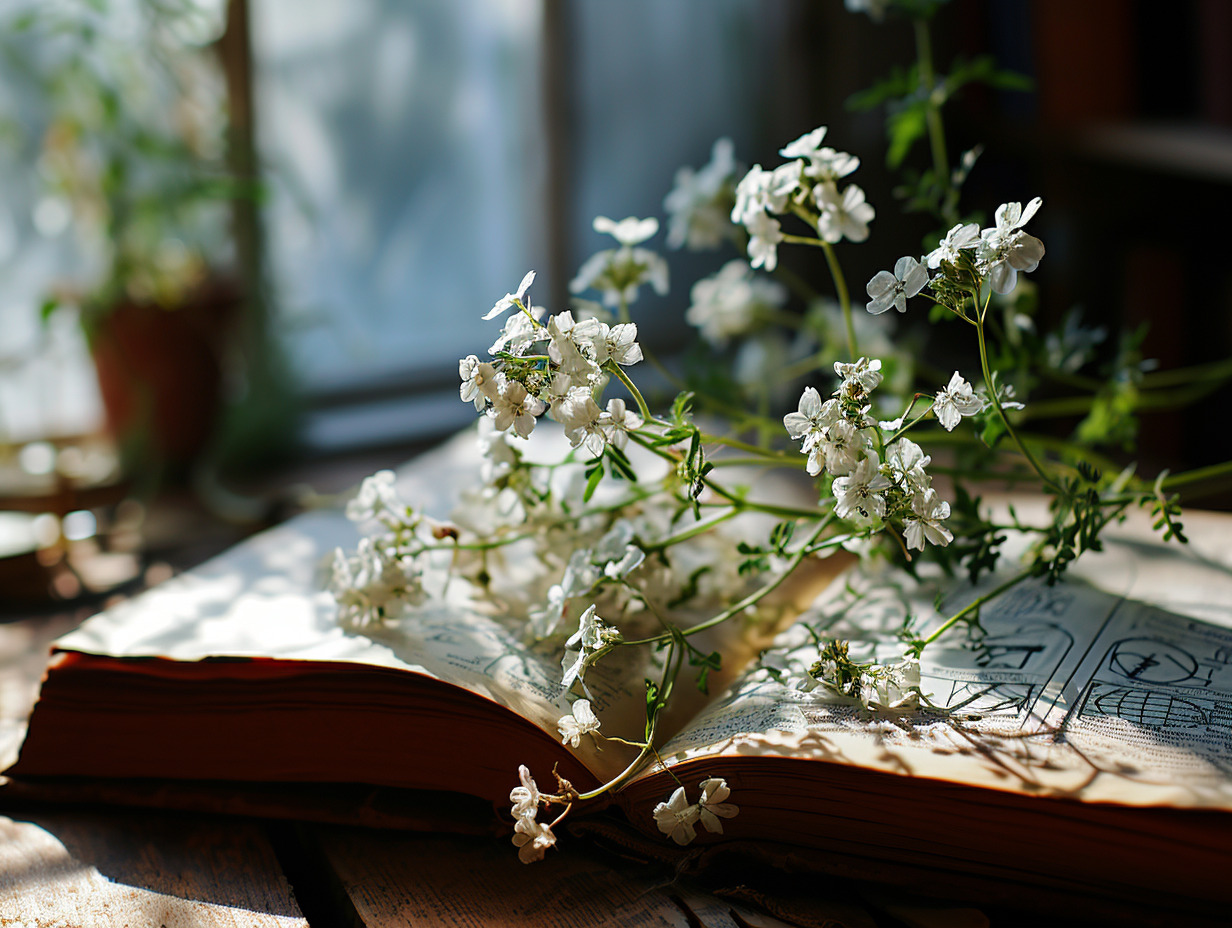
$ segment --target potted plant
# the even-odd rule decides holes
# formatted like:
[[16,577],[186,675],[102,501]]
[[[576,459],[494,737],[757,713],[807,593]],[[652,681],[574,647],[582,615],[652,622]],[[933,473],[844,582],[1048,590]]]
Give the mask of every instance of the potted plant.
[[221,15],[212,19],[193,2],[150,0],[122,6],[103,2],[33,8],[10,24],[14,43],[47,103],[40,172],[52,195],[69,208],[84,270],[75,280],[56,286],[44,312],[63,304],[75,305],[98,371],[100,391],[109,422],[130,466],[182,468],[200,454],[214,431],[222,405],[223,370],[241,298],[229,230],[230,206],[239,189],[226,160],[227,113],[222,74],[210,46],[222,31]]

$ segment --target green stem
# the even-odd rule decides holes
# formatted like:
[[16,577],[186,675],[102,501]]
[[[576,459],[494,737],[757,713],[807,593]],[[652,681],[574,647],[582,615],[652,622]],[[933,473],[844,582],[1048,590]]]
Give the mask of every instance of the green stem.
[[1221,463],[1170,475],[1161,482],[1161,489],[1170,490],[1213,479],[1232,475],[1232,461],[1226,461]]
[[[759,502],[746,499],[730,491],[706,477],[702,482],[709,489],[732,505],[743,511],[758,512],[783,518],[819,519],[825,514],[819,511]],[[630,438],[636,443],[674,465],[680,464],[680,458],[652,444],[646,437],[635,432],[630,432]]]
[[768,460],[763,457],[751,457],[720,457],[711,461],[716,468],[737,466],[744,467],[788,467],[794,469],[806,469],[808,460],[802,456],[794,459]]
[[1144,374],[1142,378],[1142,388],[1147,389],[1185,384],[1195,380],[1217,379],[1221,380],[1232,378],[1232,358],[1228,360]]
[[[885,447],[891,445],[910,429],[917,424],[929,414],[932,410],[932,401],[930,397],[930,402],[928,407],[914,419],[906,422],[889,438],[885,442]],[[916,402],[926,395],[917,393],[913,397],[907,409],[904,413],[902,418],[906,419],[909,415]]]
[[931,41],[927,20],[918,17],[914,23],[920,85],[926,100],[926,120],[934,169],[937,175],[937,182],[944,187],[946,194],[939,204],[946,222],[951,224],[957,221],[952,203],[952,188],[942,119],[936,92],[936,80],[932,57]]
[[1053,479],[1043,468],[1034,455],[1025,444],[1010,422],[998,398],[995,384],[989,367],[982,315],[977,326],[981,367],[989,399],[1006,429],[1022,454],[1047,486],[1057,493],[1062,493],[1061,489]]
[[704,533],[739,514],[739,509],[733,507],[722,513],[709,519],[697,522],[691,526],[652,544],[644,544],[639,547],[647,554],[660,551]]
[[[694,634],[719,625],[758,602],[781,585],[810,552],[811,546],[836,517],[832,511],[821,519],[799,549],[792,555],[784,569],[775,578],[708,620],[674,633],[686,638]],[[668,640],[674,636],[672,632],[649,638],[620,642],[620,646],[632,646],[656,643]]]
[[671,690],[683,659],[683,652],[673,637],[665,662],[657,700],[658,704],[649,721],[645,745],[639,752],[637,756],[623,771],[611,780],[595,789],[577,796],[577,800],[585,800],[592,799],[612,789],[618,788],[638,770],[648,756],[654,751],[653,744],[662,710],[670,696]]
[[617,363],[609,359],[603,366],[618,378],[630,393],[638,407],[640,415],[646,423],[667,424],[655,418],[651,413],[641,393],[633,382]]
[[[798,455],[772,450],[737,439],[701,432],[702,443],[713,444],[718,444],[749,452],[777,463],[793,465]],[[774,423],[781,429],[781,423]]]
[[978,597],[957,613],[945,621],[939,627],[923,640],[923,645],[927,646],[933,642],[956,623],[991,600],[1032,576],[1032,572],[1028,570],[1013,577],[982,596]]
[[852,308],[851,301],[847,286],[833,246],[829,243],[824,241],[820,243],[826,258],[843,314],[850,357],[853,362],[859,357],[857,340],[852,315]]
[[799,244],[814,247],[825,247],[827,243],[822,240],[822,239],[810,236],[803,236],[783,233],[782,238],[782,242],[792,244]]
[[[1212,380],[1168,390],[1155,390],[1137,393],[1129,407],[1133,410],[1161,410],[1186,406],[1210,394],[1222,386],[1222,381]],[[1096,402],[1094,396],[1073,396],[1032,403],[1023,413],[1030,418],[1044,418],[1086,414]]]

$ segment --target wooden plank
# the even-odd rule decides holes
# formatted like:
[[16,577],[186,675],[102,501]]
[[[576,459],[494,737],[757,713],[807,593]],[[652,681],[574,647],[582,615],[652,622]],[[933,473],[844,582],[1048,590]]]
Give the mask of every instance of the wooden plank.
[[671,926],[678,928],[695,927],[660,868],[597,857],[574,844],[565,852],[550,852],[541,863],[522,865],[510,841],[465,836],[394,833],[321,826],[311,832],[340,890],[365,928],[400,928],[417,925],[457,924],[475,928],[531,924],[541,928]]
[[58,810],[0,818],[0,924],[105,928],[308,928],[260,826],[248,822],[162,814]]

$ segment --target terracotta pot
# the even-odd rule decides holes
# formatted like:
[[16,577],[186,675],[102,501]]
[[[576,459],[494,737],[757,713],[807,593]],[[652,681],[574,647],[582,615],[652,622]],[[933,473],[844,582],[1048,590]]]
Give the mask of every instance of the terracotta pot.
[[126,302],[108,311],[98,321],[90,343],[109,429],[123,448],[138,448],[176,470],[185,467],[203,450],[213,434],[222,405],[222,353],[240,301],[236,287],[218,282],[203,288],[183,304],[173,309],[145,303]]

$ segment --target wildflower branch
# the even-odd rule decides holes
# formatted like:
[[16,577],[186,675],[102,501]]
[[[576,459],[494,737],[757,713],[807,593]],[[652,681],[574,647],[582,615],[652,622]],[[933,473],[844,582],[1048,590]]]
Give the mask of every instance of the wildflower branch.
[[958,612],[948,618],[936,629],[926,637],[922,639],[921,647],[925,646],[934,642],[942,635],[960,621],[978,611],[982,606],[995,599],[1025,580],[1037,575],[1037,571],[1033,569],[1027,569],[1017,574],[999,585],[992,590],[978,597]]

